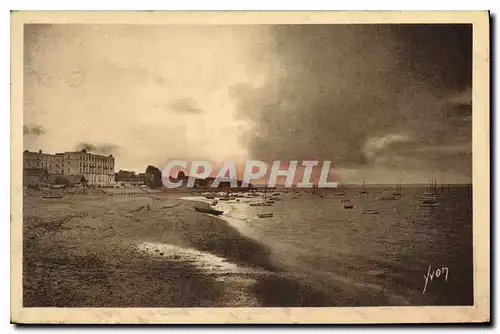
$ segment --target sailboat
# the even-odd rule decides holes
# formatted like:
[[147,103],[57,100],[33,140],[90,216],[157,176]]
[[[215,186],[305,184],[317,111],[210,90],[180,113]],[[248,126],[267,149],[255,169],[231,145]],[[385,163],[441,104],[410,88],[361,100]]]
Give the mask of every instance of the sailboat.
[[395,191],[389,196],[381,197],[380,200],[398,200],[401,196],[401,186],[400,184],[396,186],[396,191]]
[[344,186],[338,187],[338,189],[335,193],[334,191],[334,196],[341,196],[345,195],[345,191],[346,187]]
[[363,190],[359,193],[362,194],[366,194],[368,193],[366,189],[366,185],[364,179],[363,182]]
[[393,195],[396,196],[401,196],[402,194],[402,188],[401,184],[398,184],[395,192],[393,192]]
[[[374,208],[363,208],[361,211],[362,214],[378,214],[379,212],[378,208],[376,207],[372,207]],[[369,205],[369,202],[372,202],[368,200],[369,199],[365,197],[363,201],[363,206]]]
[[429,179],[429,190],[428,192],[424,192],[421,197],[421,201],[420,205],[423,206],[436,206],[438,205],[436,199],[436,182],[434,178]]

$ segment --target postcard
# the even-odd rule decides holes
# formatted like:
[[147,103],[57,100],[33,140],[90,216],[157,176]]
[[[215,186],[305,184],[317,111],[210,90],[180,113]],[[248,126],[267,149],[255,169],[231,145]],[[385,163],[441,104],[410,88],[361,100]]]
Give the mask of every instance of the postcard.
[[446,323],[485,322],[490,321],[489,16],[488,11],[230,12],[12,11],[11,102],[11,322],[25,324],[232,324],[280,323],[319,324]]

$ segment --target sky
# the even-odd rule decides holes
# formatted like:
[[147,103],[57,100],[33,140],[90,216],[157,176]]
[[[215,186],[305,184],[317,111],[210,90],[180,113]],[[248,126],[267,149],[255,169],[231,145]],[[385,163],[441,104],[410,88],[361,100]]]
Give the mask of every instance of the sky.
[[116,156],[116,168],[143,172],[149,164],[161,168],[170,160],[209,160],[218,163],[228,160],[238,161],[238,171],[245,160],[329,160],[339,181],[349,183],[426,183],[431,176],[444,183],[471,183],[472,147],[471,141],[472,29],[469,25],[310,25],[201,26],[73,25],[26,25],[24,39],[24,148],[52,153],[82,149]]

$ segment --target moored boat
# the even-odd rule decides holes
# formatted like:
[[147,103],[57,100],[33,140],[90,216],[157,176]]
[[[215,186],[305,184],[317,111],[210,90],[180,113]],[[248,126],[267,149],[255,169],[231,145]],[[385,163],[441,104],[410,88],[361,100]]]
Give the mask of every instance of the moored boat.
[[393,195],[382,197],[381,196],[380,200],[395,200],[400,199],[398,198],[400,197],[395,194],[391,194]]
[[355,206],[354,205],[351,201],[352,200],[342,200],[344,203],[344,208],[347,209],[351,209]]

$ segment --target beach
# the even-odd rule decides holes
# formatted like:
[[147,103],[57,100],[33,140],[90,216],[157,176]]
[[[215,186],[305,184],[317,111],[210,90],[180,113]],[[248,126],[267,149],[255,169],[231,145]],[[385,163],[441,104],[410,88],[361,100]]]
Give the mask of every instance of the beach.
[[[385,246],[376,242],[397,227],[417,231],[417,227],[390,221],[388,213],[382,215],[389,223],[383,226],[381,217],[361,224],[354,213],[338,212],[334,218],[330,210],[337,210],[339,200],[330,196],[320,198],[312,196],[291,200],[290,195],[267,209],[277,213],[271,219],[255,219],[255,213],[263,208],[249,208],[248,203],[231,201],[217,204],[226,211],[219,217],[195,211],[192,205],[203,205],[203,197],[179,193],[161,193],[154,195],[139,192],[134,194],[73,196],[51,199],[28,195],[24,196],[23,249],[23,301],[25,307],[226,307],[279,306],[346,306],[452,304],[468,304],[473,292],[451,296],[458,289],[467,290],[469,269],[457,267],[458,258],[431,254],[430,247],[432,235],[423,230],[405,235],[410,239],[392,243],[385,238]],[[450,281],[445,284],[433,282],[422,295],[423,279],[429,265],[437,266],[446,265],[450,268]],[[446,254],[454,251],[466,263],[468,251],[462,244],[442,241],[438,224],[433,228],[434,241],[449,245]],[[453,279],[458,275],[466,280],[459,283]],[[404,255],[409,249],[414,249],[415,253]],[[416,257],[423,257],[426,261],[417,261]],[[426,262],[430,253],[431,264]]]
[[[211,277],[211,272],[222,274],[212,269],[203,270],[202,266],[211,264],[213,258],[197,261],[181,261],[190,250],[199,250],[199,254],[213,254],[251,266],[268,266],[265,249],[258,244],[241,236],[223,221],[194,211],[191,203],[166,196],[156,201],[146,195],[125,196],[67,197],[63,199],[52,200],[25,196],[24,205],[27,209],[24,218],[24,257],[24,306],[89,307],[121,307],[200,306],[226,306],[235,303],[235,296],[226,294],[221,288],[224,283]],[[175,251],[168,254],[160,247],[153,257],[145,248],[148,244],[153,245],[173,245]],[[234,273],[241,276],[241,286],[245,288],[244,273]],[[150,204],[149,212],[139,208]],[[239,285],[236,278],[231,284]]]

